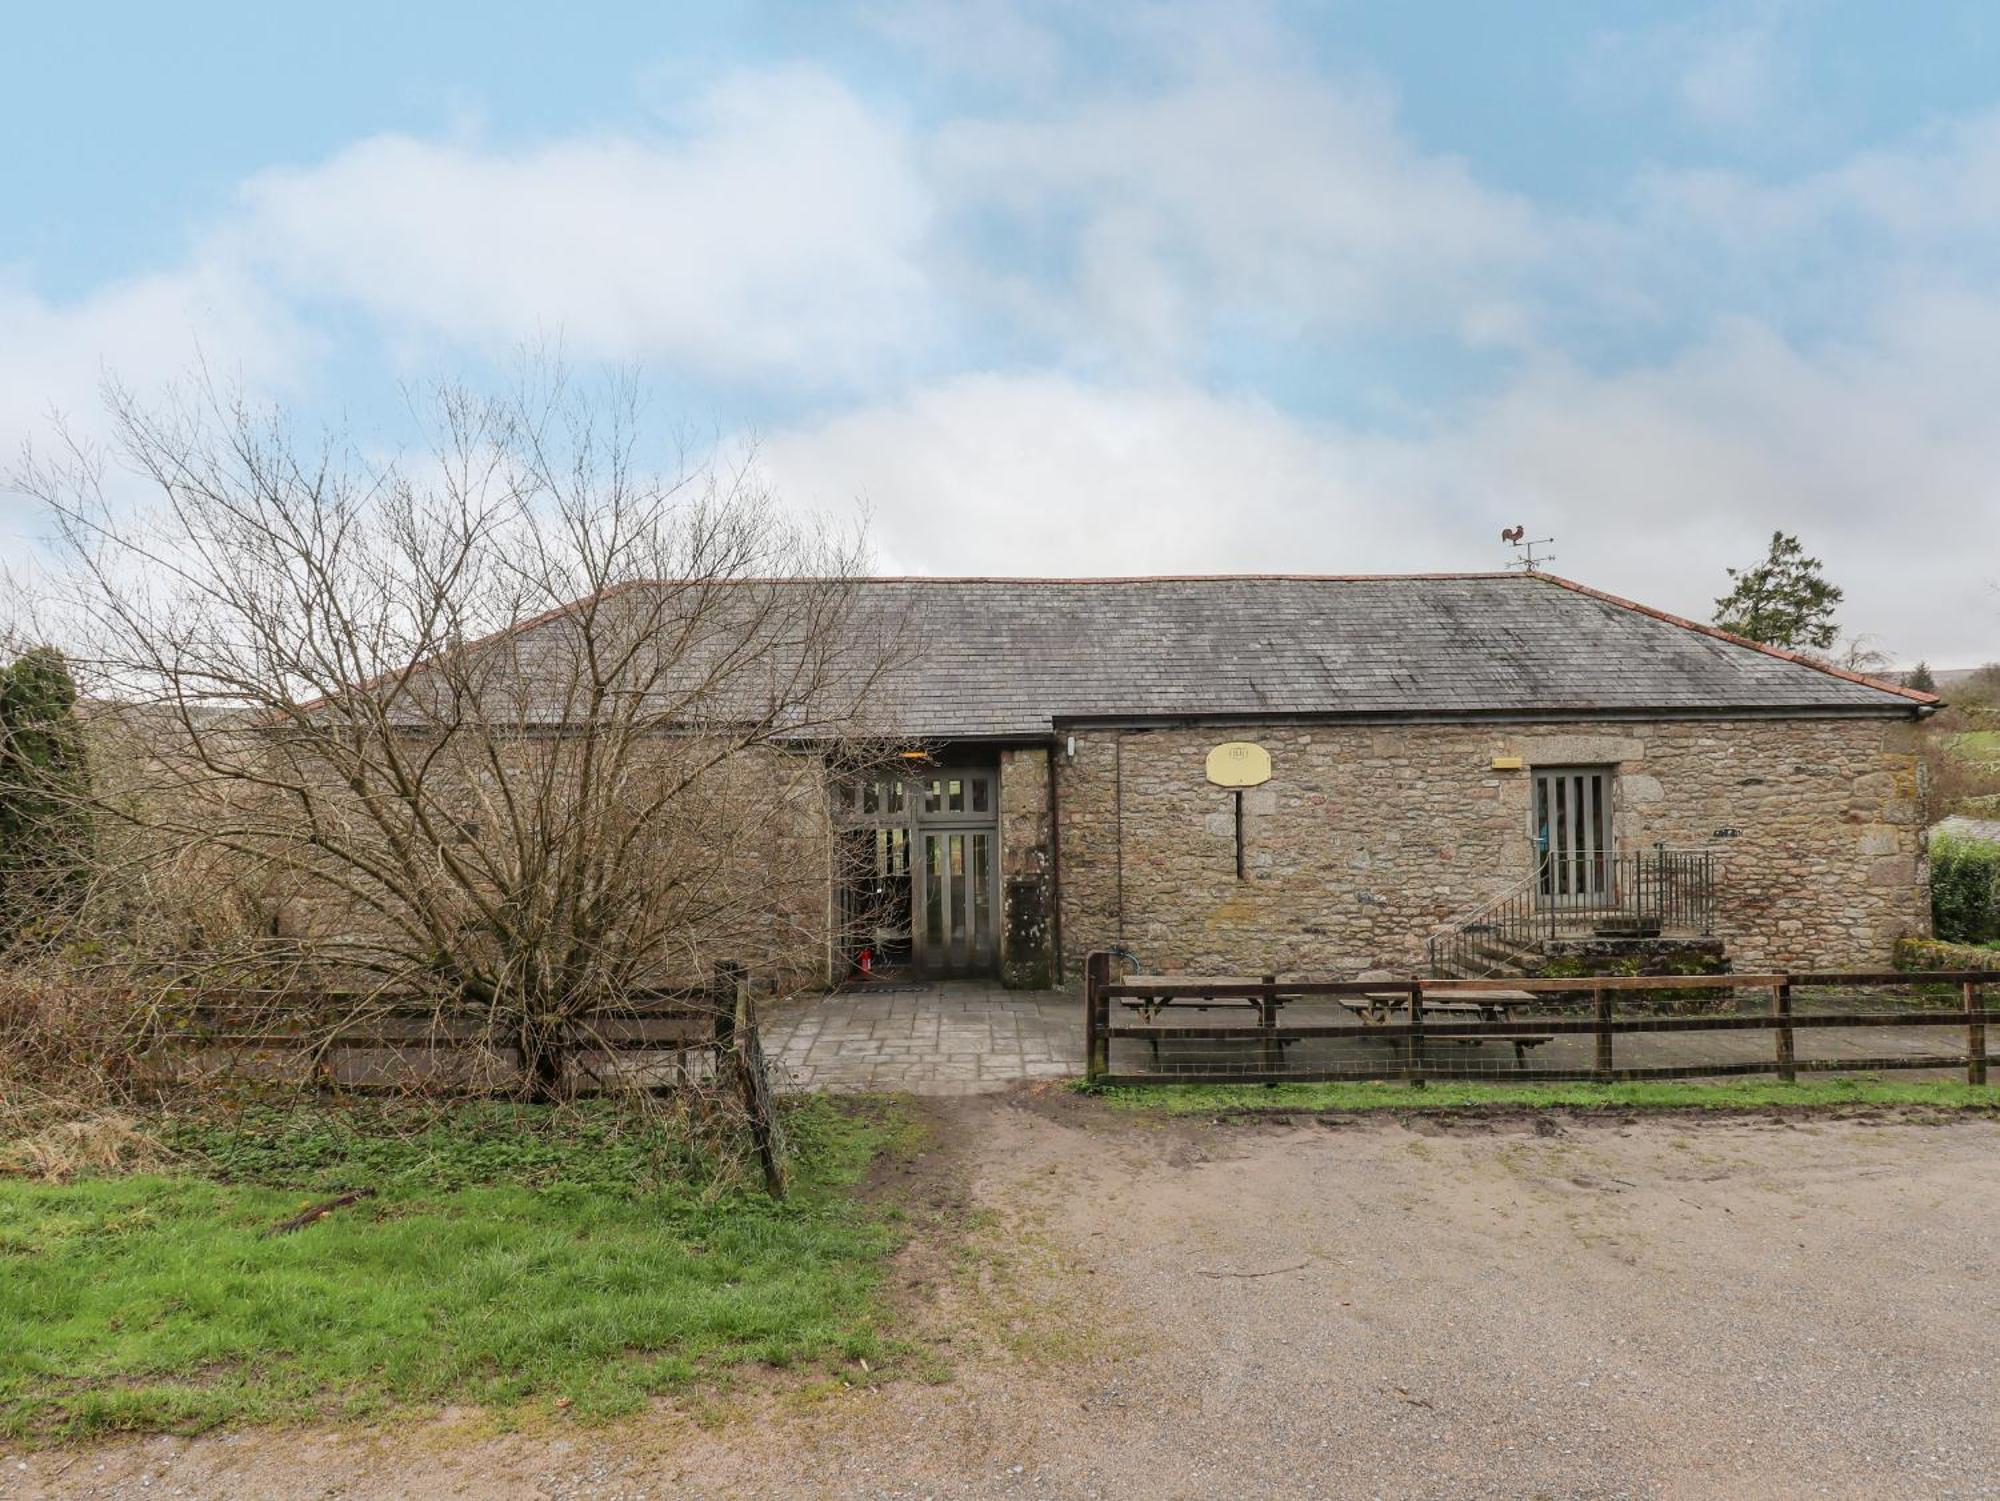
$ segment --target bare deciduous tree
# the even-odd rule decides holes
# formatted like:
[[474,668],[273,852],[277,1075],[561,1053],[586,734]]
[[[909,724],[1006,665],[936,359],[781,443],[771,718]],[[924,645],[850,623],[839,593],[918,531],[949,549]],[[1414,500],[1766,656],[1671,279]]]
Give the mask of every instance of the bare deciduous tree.
[[284,420],[202,384],[154,406],[111,391],[116,460],[143,479],[155,503],[136,510],[107,484],[107,456],[78,442],[24,462],[14,480],[54,515],[67,556],[44,603],[69,641],[94,721],[92,805],[105,834],[97,921],[116,935],[103,951],[177,984],[340,989],[482,1016],[495,1042],[519,1053],[530,1093],[548,1099],[567,1088],[593,1009],[699,974],[720,957],[774,970],[825,960],[830,914],[826,776],[871,755],[871,705],[904,649],[902,627],[856,589],[866,563],[863,540],[789,518],[746,470],[704,463],[660,479],[639,464],[638,402],[629,384],[585,392],[545,369],[503,401],[442,391],[426,462],[372,462],[337,440],[303,444]]

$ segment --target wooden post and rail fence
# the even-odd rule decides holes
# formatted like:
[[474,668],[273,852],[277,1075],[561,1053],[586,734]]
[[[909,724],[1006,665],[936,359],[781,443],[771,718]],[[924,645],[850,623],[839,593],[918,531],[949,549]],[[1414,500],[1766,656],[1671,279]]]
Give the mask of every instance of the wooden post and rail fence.
[[[135,1005],[133,1021],[143,1048],[152,1056],[224,1051],[312,1061],[315,1077],[351,1091],[397,1093],[438,1083],[435,1073],[408,1068],[413,1058],[472,1053],[513,1061],[512,1078],[525,1084],[538,1062],[529,1038],[498,1024],[480,1008],[357,993],[213,991]],[[631,992],[624,1004],[596,1006],[564,1018],[566,1062],[571,1093],[587,1093],[604,1086],[588,1077],[587,1061],[646,1053],[679,1058],[673,1088],[692,1079],[691,1059],[712,1059],[713,1076],[738,1096],[767,1189],[781,1197],[787,1181],[786,1149],[762,1053],[754,1000],[744,964],[723,960],[703,986]],[[372,1079],[341,1080],[334,1063],[341,1056],[376,1055],[364,1064]]]
[[[502,1025],[479,1008],[363,994],[235,991],[163,998],[135,1009],[133,1022],[147,1055],[188,1055],[216,1051],[310,1060],[315,1078],[348,1091],[397,1093],[439,1085],[489,1092],[506,1087],[504,1076],[483,1090],[466,1078],[440,1080],[435,1068],[439,1054],[513,1058],[512,1079],[524,1084],[539,1064],[529,1038]],[[677,1059],[668,1089],[683,1087],[693,1079],[692,1059],[710,1059],[714,1078],[739,1097],[750,1139],[768,1190],[781,1197],[787,1186],[786,1146],[764,1063],[752,992],[744,965],[724,960],[703,986],[633,992],[623,1004],[596,1006],[564,1018],[568,1093],[588,1093],[606,1086],[589,1062],[645,1053]],[[368,1078],[341,1079],[336,1064],[343,1057],[360,1062]],[[428,1069],[410,1068],[420,1058]]]
[[[281,1053],[288,1050],[421,1052],[478,1049],[516,1057],[525,1072],[529,1046],[516,1030],[479,1005],[347,992],[215,990],[135,1000],[133,1024],[147,1048],[193,1047]],[[729,1040],[742,989],[742,967],[722,963],[707,986],[633,993],[624,1004],[593,1007],[565,1016],[571,1051],[585,1053],[698,1050]]]
[[[1790,1083],[1803,1073],[1962,1068],[1969,1084],[1985,1085],[1989,1078],[1984,987],[2000,984],[2000,971],[1862,971],[1486,980],[1406,978],[1387,980],[1288,982],[1272,977],[1113,977],[1111,954],[1094,952],[1086,959],[1084,1013],[1086,1079],[1095,1083],[1265,1083],[1400,1078],[1418,1087],[1433,1077],[1490,1077],[1512,1082],[1596,1081],[1609,1082],[1769,1074]],[[1797,1034],[1852,1028],[1962,1030],[1964,1051],[1800,1058]],[[1766,1032],[1772,1040],[1768,1055],[1642,1065],[1620,1064],[1617,1040],[1632,1035]],[[1793,1004],[1800,992],[1951,986],[1955,1005],[1913,1004],[1800,1013]],[[1768,991],[1769,1009],[1691,1015],[1623,1012],[1618,1007],[1707,991],[1727,996]],[[1514,1043],[1518,1066],[1500,1071],[1441,1066],[1438,1046],[1486,1043]],[[1519,1063],[1527,1048],[1568,1036],[1592,1038],[1590,1061],[1566,1067],[1528,1067]],[[1367,1042],[1395,1045],[1379,1065],[1365,1055],[1310,1063],[1285,1061],[1292,1044]],[[1356,1020],[1286,1022],[1283,1009],[1317,1001],[1345,1008]],[[1237,1010],[1249,1024],[1171,1021],[1175,1008]],[[1531,996],[1528,1017],[1468,1003],[1498,993]],[[1146,1042],[1153,1067],[1113,1059],[1115,1043]],[[1161,1047],[1177,1044],[1198,1054],[1186,1067],[1161,1065]]]

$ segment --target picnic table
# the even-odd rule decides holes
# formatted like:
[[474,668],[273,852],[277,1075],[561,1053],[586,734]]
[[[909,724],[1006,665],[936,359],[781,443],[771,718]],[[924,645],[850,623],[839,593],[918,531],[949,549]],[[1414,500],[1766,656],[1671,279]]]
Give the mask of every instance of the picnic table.
[[[1427,1019],[1436,1016],[1487,1021],[1510,1021],[1517,1009],[1533,1004],[1535,997],[1522,989],[1499,988],[1459,989],[1439,993],[1440,999],[1426,998],[1422,1009]],[[1367,993],[1356,999],[1342,999],[1341,1004],[1368,1025],[1407,1024],[1410,998],[1408,990],[1384,991]],[[1490,1038],[1474,1034],[1452,1033],[1449,1020],[1437,1030],[1425,1029],[1425,1041],[1461,1042],[1471,1045],[1492,1041],[1510,1042],[1514,1047],[1517,1068],[1525,1066],[1526,1050],[1553,1041],[1553,1034]]]
[[[1169,1005],[1199,1010],[1247,1008],[1257,1014],[1259,1030],[1275,1028],[1280,1008],[1294,997],[1273,994],[1268,1000],[1261,995],[1244,993],[1267,984],[1268,976],[1201,976],[1202,993],[1191,995],[1122,998],[1121,1004],[1150,1024]],[[1188,982],[1188,977],[1169,975],[1130,975],[1124,983],[1135,985],[1176,984]],[[1266,1051],[1275,1050],[1272,1063],[1281,1064],[1285,1049],[1294,1039],[1274,1038],[1266,1041]],[[1159,1056],[1159,1041],[1155,1038],[1149,1043],[1156,1067]],[[1254,1029],[1244,1029],[1254,1035]]]
[[[1268,980],[1266,976],[1201,976],[1197,994],[1121,998],[1121,1005],[1151,1024],[1168,1006],[1200,1010],[1246,1008],[1256,1014],[1256,1025],[1244,1029],[1247,1038],[1277,1028],[1280,1009],[1289,1002],[1325,998],[1318,996],[1285,995],[1281,984],[1268,996],[1261,993]],[[1553,1041],[1553,1034],[1493,1038],[1451,1030],[1451,1020],[1511,1021],[1515,1010],[1533,1004],[1535,997],[1525,990],[1498,987],[1440,992],[1438,999],[1426,998],[1423,1009],[1426,1019],[1437,1018],[1438,1026],[1425,1028],[1425,1040],[1476,1045],[1492,1040],[1512,1044],[1517,1068],[1525,1067],[1527,1049]],[[1410,991],[1406,988],[1331,998],[1368,1026],[1407,1025]],[[1264,1042],[1269,1067],[1281,1067],[1286,1049],[1297,1039],[1273,1036]],[[1124,983],[1139,986],[1191,983],[1188,977],[1132,975]],[[1159,1040],[1150,1040],[1156,1067],[1159,1054]]]
[[[1198,1010],[1244,1008],[1261,1012],[1265,1003],[1260,996],[1243,993],[1261,987],[1268,981],[1266,976],[1200,976],[1198,983],[1204,988],[1203,993],[1195,995],[1122,998],[1121,1004],[1151,1023],[1167,1006],[1177,1006]],[[1123,983],[1138,986],[1192,983],[1186,975],[1135,975],[1127,976]],[[1271,1004],[1281,1007],[1290,998],[1274,995]]]

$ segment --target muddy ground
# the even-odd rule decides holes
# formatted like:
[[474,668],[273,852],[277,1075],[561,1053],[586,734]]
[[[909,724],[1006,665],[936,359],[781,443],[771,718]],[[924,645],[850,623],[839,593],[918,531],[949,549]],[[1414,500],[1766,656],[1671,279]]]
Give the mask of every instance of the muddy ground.
[[897,1270],[898,1326],[915,1351],[883,1385],[725,1393],[594,1430],[543,1420],[506,1434],[483,1414],[453,1413],[377,1428],[153,1439],[5,1457],[0,1495],[268,1497],[1923,1497],[1998,1496],[2000,1124],[1992,1120],[1701,1118],[1151,1122],[1063,1096],[1025,1094],[936,1105],[932,1149],[882,1176],[923,1228]]

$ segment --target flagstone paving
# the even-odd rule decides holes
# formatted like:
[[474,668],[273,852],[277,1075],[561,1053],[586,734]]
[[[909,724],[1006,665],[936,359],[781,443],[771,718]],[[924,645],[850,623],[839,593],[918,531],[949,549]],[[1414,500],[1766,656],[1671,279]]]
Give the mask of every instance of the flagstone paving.
[[1023,1080],[1062,1078],[1082,1073],[1082,1004],[1079,995],[1058,991],[1015,991],[989,981],[947,981],[931,984],[850,989],[819,998],[792,1002],[768,1012],[761,1027],[765,1054],[780,1089],[828,1092],[892,1091],[934,1096],[960,1096],[997,1091]]

